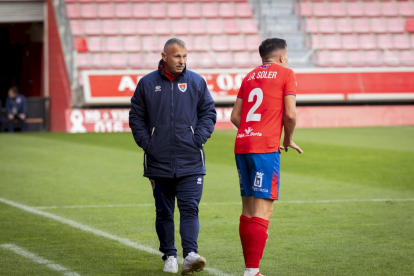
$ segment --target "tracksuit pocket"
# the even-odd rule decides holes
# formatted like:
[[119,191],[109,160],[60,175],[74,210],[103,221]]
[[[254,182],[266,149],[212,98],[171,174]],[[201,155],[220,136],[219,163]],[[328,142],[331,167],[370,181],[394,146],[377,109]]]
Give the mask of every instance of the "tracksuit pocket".
[[[205,165],[203,151],[200,147],[199,151],[200,150],[202,164],[204,168]],[[194,130],[192,126],[190,126],[190,128],[193,134],[193,139],[194,143],[196,146],[197,147],[198,147],[195,142],[194,135]]]

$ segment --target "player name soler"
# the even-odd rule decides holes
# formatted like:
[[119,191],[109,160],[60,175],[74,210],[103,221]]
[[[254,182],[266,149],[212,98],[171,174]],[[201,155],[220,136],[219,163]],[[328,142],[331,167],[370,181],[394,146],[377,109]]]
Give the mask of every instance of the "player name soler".
[[277,74],[277,72],[275,71],[259,71],[257,74],[257,76],[255,76],[255,72],[252,73],[249,77],[248,81],[255,79],[260,79],[264,78],[275,79]]

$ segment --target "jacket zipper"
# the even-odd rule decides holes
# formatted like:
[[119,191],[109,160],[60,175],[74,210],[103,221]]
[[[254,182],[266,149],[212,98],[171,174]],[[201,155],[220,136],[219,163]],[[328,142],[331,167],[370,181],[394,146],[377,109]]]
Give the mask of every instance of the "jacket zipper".
[[[147,157],[146,153],[144,153],[144,157],[145,169],[147,169]],[[153,136],[155,129],[155,127],[153,127],[151,134],[151,138]]]
[[172,96],[171,103],[171,119],[172,117],[171,123],[172,127],[171,128],[171,145],[172,153],[173,171],[173,177],[175,174],[175,164],[174,147],[174,113],[173,96],[173,82],[171,82],[171,98]]
[[[202,149],[200,149],[200,151],[202,162],[203,168],[205,166],[204,162],[204,158]],[[194,136],[194,131],[192,126],[190,126],[190,128]]]

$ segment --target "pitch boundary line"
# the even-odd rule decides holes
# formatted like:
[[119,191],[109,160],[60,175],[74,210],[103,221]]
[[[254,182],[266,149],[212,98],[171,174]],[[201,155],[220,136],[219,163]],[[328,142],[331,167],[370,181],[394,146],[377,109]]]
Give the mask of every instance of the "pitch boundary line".
[[[26,206],[22,204],[9,200],[0,197],[0,202],[4,203],[8,205],[12,206],[30,213],[42,216],[59,222],[73,227],[81,230],[87,232],[91,233],[97,236],[104,237],[111,240],[116,241],[120,243],[129,247],[143,251],[147,253],[155,255],[162,256],[162,253],[150,247],[139,244],[141,243],[131,241],[131,240],[113,235],[101,230],[95,229],[72,220],[61,217],[53,214],[38,210],[32,207]],[[206,267],[205,270],[214,275],[219,276],[233,276],[233,275],[225,273],[217,269]],[[184,262],[182,258],[178,257],[178,261],[181,263]],[[71,274],[67,276],[72,276]]]
[[55,271],[64,272],[64,275],[69,276],[81,276],[81,275],[67,268],[53,262],[47,259],[41,257],[18,246],[13,244],[2,244],[0,247],[11,251],[19,255],[36,263],[44,265],[48,268]]
[[[336,203],[357,202],[379,202],[396,201],[400,202],[409,201],[414,201],[414,198],[399,199],[393,198],[385,198],[381,199],[348,199],[326,200],[304,201],[274,201],[274,204],[307,204],[330,203]],[[107,204],[105,205],[79,205],[57,206],[46,206],[30,207],[38,210],[47,209],[72,209],[95,208],[103,208],[126,207],[155,207],[155,204]],[[241,202],[218,202],[216,203],[200,203],[201,206],[228,205],[241,205]]]

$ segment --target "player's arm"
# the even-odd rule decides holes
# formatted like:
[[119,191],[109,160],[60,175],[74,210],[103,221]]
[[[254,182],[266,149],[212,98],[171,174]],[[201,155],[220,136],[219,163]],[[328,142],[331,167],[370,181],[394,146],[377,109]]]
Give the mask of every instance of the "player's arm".
[[231,115],[231,122],[237,127],[235,128],[239,128],[241,117],[242,100],[241,98],[237,98],[236,102],[233,108]]

